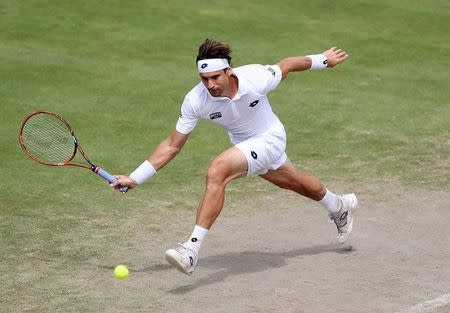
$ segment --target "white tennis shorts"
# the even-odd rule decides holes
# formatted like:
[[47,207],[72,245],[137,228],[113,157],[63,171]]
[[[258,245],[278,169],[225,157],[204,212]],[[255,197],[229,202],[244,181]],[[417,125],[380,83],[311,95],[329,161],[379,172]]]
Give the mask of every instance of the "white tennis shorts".
[[259,135],[250,138],[235,145],[239,149],[243,152],[247,160],[248,168],[247,176],[256,175],[261,175],[265,174],[270,170],[276,170],[287,160],[287,156],[285,152],[286,146],[286,135],[285,130],[282,124],[278,122],[267,131]]

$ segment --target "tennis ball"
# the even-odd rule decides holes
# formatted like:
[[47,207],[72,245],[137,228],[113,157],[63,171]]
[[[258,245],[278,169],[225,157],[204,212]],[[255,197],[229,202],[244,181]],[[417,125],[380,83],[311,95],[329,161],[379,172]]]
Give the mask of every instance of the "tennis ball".
[[117,279],[123,279],[127,277],[129,273],[129,272],[128,268],[124,265],[117,265],[114,270],[114,274]]

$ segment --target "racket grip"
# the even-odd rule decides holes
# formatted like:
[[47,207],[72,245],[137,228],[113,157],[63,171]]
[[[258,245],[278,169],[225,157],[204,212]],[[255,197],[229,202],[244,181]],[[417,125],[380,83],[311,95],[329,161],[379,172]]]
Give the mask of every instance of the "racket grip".
[[[109,183],[113,183],[117,181],[117,179],[112,175],[107,172],[101,168],[97,166],[96,166],[94,170],[94,172],[104,179],[108,181]],[[126,186],[118,185],[117,187],[120,191],[124,193],[128,191],[128,186]]]

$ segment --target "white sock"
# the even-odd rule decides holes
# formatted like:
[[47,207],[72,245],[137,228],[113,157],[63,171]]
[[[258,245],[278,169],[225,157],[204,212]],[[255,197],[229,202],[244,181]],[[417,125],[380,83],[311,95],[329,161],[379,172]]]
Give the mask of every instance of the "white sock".
[[318,202],[323,205],[331,214],[338,213],[341,207],[341,204],[340,197],[327,189],[326,188],[326,193],[322,200]]
[[206,229],[200,226],[196,225],[195,226],[193,232],[188,241],[186,241],[183,245],[190,248],[196,252],[198,254],[199,251],[202,243],[208,231],[208,229]]

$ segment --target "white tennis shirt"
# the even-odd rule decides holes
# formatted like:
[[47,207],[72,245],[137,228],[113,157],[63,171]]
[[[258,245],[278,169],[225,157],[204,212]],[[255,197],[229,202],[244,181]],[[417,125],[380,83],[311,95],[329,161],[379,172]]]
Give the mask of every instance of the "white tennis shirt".
[[176,130],[181,133],[186,134],[190,133],[195,127],[199,119],[206,119],[222,126],[228,132],[231,142],[235,144],[268,131],[271,127],[278,126],[281,124],[277,116],[273,112],[267,96],[268,93],[276,88],[282,79],[282,72],[278,65],[265,65],[253,64],[235,68],[234,67],[233,72],[237,77],[239,81],[239,86],[236,94],[232,100],[226,97],[212,97],[202,82],[195,86],[185,97],[181,107],[181,113],[176,126]]

